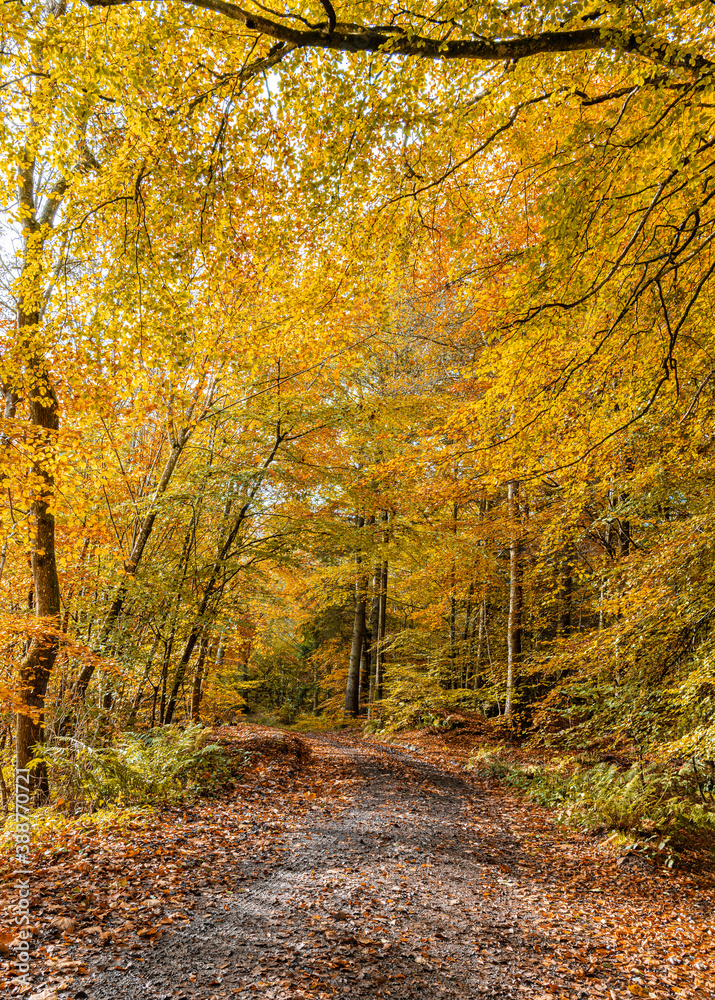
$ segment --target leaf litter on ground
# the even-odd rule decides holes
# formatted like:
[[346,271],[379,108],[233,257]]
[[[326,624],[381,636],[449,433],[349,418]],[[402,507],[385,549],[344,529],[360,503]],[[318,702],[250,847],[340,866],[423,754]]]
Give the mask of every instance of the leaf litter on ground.
[[427,730],[405,733],[388,744],[350,732],[297,735],[246,725],[218,729],[212,735],[234,753],[250,755],[237,783],[215,799],[159,809],[80,817],[39,834],[31,856],[31,985],[20,985],[16,972],[17,940],[12,926],[15,876],[12,857],[2,858],[4,891],[0,944],[2,996],[23,995],[34,1000],[113,996],[120,987],[126,996],[271,997],[411,996],[432,989],[436,995],[544,998],[647,997],[711,998],[715,991],[714,886],[711,872],[665,871],[639,856],[619,858],[608,842],[563,829],[549,811],[463,769],[475,734]]

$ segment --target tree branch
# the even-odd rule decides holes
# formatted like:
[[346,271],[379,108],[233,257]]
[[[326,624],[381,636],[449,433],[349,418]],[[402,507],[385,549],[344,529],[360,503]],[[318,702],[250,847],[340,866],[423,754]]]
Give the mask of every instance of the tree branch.
[[[477,38],[450,40],[385,29],[333,21],[335,13],[329,0],[320,0],[330,18],[327,32],[323,26],[302,30],[285,25],[224,0],[183,0],[189,5],[201,8],[242,23],[245,27],[297,48],[311,47],[346,52],[374,52],[439,60],[512,61],[544,54],[594,50],[624,51],[673,68],[700,70],[712,67],[714,62],[703,55],[682,54],[666,41],[603,26],[542,32],[538,34],[501,39]],[[147,3],[152,0],[85,0],[90,7],[123,6],[133,2]]]

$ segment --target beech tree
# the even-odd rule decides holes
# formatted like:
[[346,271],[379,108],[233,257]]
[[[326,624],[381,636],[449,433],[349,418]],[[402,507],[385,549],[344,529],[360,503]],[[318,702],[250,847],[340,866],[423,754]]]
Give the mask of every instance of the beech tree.
[[[664,622],[655,605],[670,594],[667,548],[683,573],[688,551],[707,564],[711,511],[705,499],[712,399],[713,210],[712,13],[707,3],[367,6],[315,4],[281,12],[208,0],[164,5],[125,0],[81,6],[6,5],[2,12],[4,201],[21,248],[7,302],[3,364],[3,629],[8,687],[19,705],[18,764],[30,761],[58,658],[64,718],[122,704],[135,723],[164,722],[199,712],[203,680],[225,646],[249,685],[259,656],[268,674],[281,662],[260,635],[257,593],[290,632],[293,676],[353,716],[361,711],[361,687],[389,706],[466,704],[513,717],[519,700],[595,699],[644,675],[677,672],[700,640],[707,651],[708,573],[678,596],[683,628]],[[389,511],[389,536],[362,550],[356,604],[354,554],[339,536],[357,510],[378,537]],[[710,675],[707,652],[689,677],[689,712]],[[245,540],[261,567],[240,595]],[[521,532],[515,483],[532,504],[528,538]],[[236,449],[210,446],[233,412]],[[32,608],[19,605],[29,553],[32,564]],[[606,664],[589,689],[586,651]],[[24,642],[20,677],[10,667]],[[677,541],[676,519],[693,529]],[[287,672],[273,688],[287,698]],[[236,495],[220,492],[233,475]]]
[[[275,40],[288,50],[314,48],[348,53],[377,52],[435,60],[513,61],[546,54],[597,51],[637,54],[652,62],[671,68],[705,69],[711,67],[710,34],[712,26],[705,3],[691,3],[676,7],[666,2],[610,4],[594,9],[591,4],[567,4],[560,2],[510,5],[500,9],[491,4],[418,5],[408,8],[377,4],[361,7],[362,23],[354,23],[354,5],[319,0],[327,19],[314,22],[314,8],[305,6],[286,11],[279,20],[268,15],[259,4],[243,7],[219,0],[184,0],[190,5],[241,23],[248,30]],[[89,6],[106,7],[125,6],[134,0],[89,0]],[[339,17],[344,9],[350,17],[344,21]]]
[[[164,241],[154,238],[165,222],[156,210],[147,218],[149,179],[166,157],[182,156],[201,132],[215,124],[220,136],[225,113],[212,104],[212,71],[192,65],[190,31],[181,35],[181,59],[176,63],[171,47],[156,47],[156,38],[134,36],[138,22],[130,17],[104,23],[78,5],[36,3],[3,12],[3,114],[4,202],[23,245],[8,307],[15,313],[1,372],[5,404],[5,437],[11,449],[24,437],[34,539],[31,546],[34,585],[33,612],[39,623],[21,666],[19,699],[29,710],[18,715],[17,762],[26,767],[41,736],[45,692],[59,649],[61,603],[55,524],[57,464],[66,444],[59,437],[62,395],[91,403],[84,374],[95,364],[88,385],[96,382],[108,359],[92,349],[94,340],[122,343],[124,332],[117,327],[116,295],[121,288],[126,308],[137,307],[141,316],[140,338],[157,331],[167,307],[179,305],[174,289],[189,276],[194,259],[164,232]],[[153,503],[163,493],[201,413],[212,401],[205,373],[178,423]],[[86,279],[89,260],[105,260],[97,275],[94,322],[102,333],[88,332],[74,314],[79,275]],[[124,565],[130,578],[140,562],[157,513],[149,507]],[[117,586],[96,650],[104,652],[125,599],[126,579]],[[232,78],[233,87],[242,86],[274,64],[271,54],[248,62]],[[217,221],[208,190],[197,226],[205,237]],[[76,681],[75,691],[83,697],[97,662],[90,657]],[[143,89],[146,72],[163,79],[163,91],[155,98]],[[58,331],[70,327],[82,347],[75,352],[57,338]],[[128,254],[133,258],[136,276],[118,275],[117,260]],[[162,120],[151,112],[154,100],[178,102]],[[155,339],[155,357],[177,356],[174,345]],[[62,289],[62,306],[55,311],[51,299],[58,286]],[[130,364],[130,346],[125,341],[123,365]],[[124,91],[127,79],[137,83],[130,96]],[[152,286],[157,294],[150,309],[147,293]],[[148,117],[136,117],[135,109],[145,107]],[[25,410],[32,434],[24,429]],[[114,312],[114,330],[106,320]],[[170,437],[175,417],[169,414]],[[62,368],[69,354],[72,366]],[[131,50],[131,66],[124,57]]]

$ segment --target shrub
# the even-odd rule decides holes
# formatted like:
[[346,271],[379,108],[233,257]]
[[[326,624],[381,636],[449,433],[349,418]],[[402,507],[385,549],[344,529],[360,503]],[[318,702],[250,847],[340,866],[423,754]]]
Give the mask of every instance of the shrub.
[[508,754],[503,744],[499,744],[495,746],[481,747],[473,749],[465,766],[468,770],[474,770],[481,777],[503,779],[514,770],[514,766],[509,760]]
[[715,833],[715,765],[710,761],[692,758],[678,768],[660,763],[640,761],[623,770],[613,763],[580,764],[572,759],[563,759],[549,766],[525,767],[509,762],[502,747],[473,752],[469,765],[489,776],[500,778],[541,804],[558,810],[559,819],[590,832],[616,830],[631,834],[639,841],[662,850],[704,846],[711,849]]
[[235,769],[233,760],[220,745],[208,742],[208,733],[198,725],[192,724],[184,729],[174,726],[164,727],[146,734],[124,734],[108,745],[95,747],[72,737],[57,737],[50,743],[39,748],[36,760],[46,761],[51,784],[58,794],[58,803],[73,812],[92,810],[109,803],[132,805],[174,801],[214,793],[229,782]]
[[290,725],[295,722],[298,714],[297,708],[293,705],[289,703],[285,703],[277,710],[276,717],[279,723],[286,725]]

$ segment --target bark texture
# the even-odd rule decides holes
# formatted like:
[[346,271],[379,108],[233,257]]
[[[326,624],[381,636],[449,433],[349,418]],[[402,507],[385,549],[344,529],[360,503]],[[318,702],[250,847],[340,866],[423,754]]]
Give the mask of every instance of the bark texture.
[[[647,31],[637,33],[610,26],[603,12],[588,15],[588,20],[597,21],[597,25],[544,31],[525,36],[515,25],[514,33],[517,37],[491,39],[483,36],[461,39],[434,38],[386,25],[375,26],[338,22],[334,14],[322,23],[305,28],[304,20],[299,28],[247,10],[225,0],[186,0],[190,5],[212,11],[242,24],[247,28],[283,43],[283,48],[290,51],[294,48],[319,48],[342,52],[370,52],[387,51],[393,54],[443,61],[452,60],[470,60],[486,62],[517,60],[553,53],[602,50],[641,53],[650,61],[676,68],[686,67],[697,71],[709,67],[713,64],[707,56],[678,50],[666,40],[655,38]],[[128,5],[132,0],[87,0],[89,7],[106,7]]]
[[[360,671],[363,646],[365,635],[366,613],[366,591],[367,587],[362,570],[362,555],[359,549],[356,555],[356,578],[355,611],[346,690],[344,712],[347,717],[357,717],[359,709],[359,693]],[[363,516],[357,516],[356,525],[359,530],[365,525]]]
[[[55,523],[52,507],[55,483],[53,469],[59,423],[58,401],[47,372],[38,355],[30,348],[28,370],[30,375],[29,398],[30,419],[36,433],[33,469],[37,491],[32,507],[35,530],[31,559],[35,613],[39,628],[20,666],[21,697],[28,711],[18,712],[16,754],[18,768],[26,768],[33,756],[32,747],[42,741],[44,704],[49,678],[57,657],[60,625],[60,595],[55,546]],[[38,311],[27,314],[20,308],[18,322],[22,343],[29,345],[36,334],[40,319]],[[36,791],[43,791],[46,781],[41,771],[34,771],[33,780]]]
[[520,521],[519,498],[519,482],[515,480],[508,484],[508,501],[510,520],[512,527],[512,537],[510,547],[510,584],[507,647],[507,669],[505,715],[511,717],[513,710],[513,704],[516,675],[522,652],[523,570],[523,541]]

